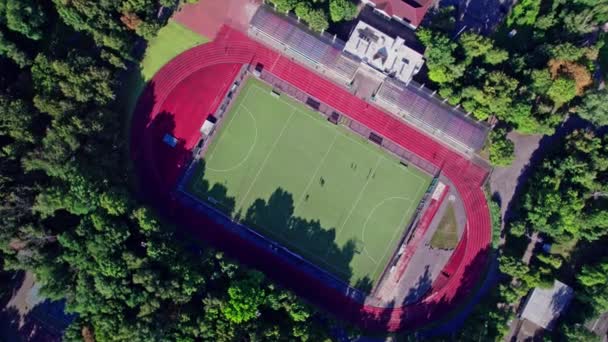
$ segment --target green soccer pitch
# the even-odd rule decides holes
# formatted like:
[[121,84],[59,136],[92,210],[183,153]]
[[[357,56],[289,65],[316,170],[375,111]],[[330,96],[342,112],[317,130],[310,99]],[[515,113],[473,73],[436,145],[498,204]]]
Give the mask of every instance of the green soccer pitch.
[[304,105],[284,95],[276,96],[271,93],[271,87],[257,79],[248,78],[209,147],[203,160],[199,162],[187,186],[189,192],[214,206],[230,216],[361,290],[368,291],[374,286],[387,263],[421,199],[430,184],[432,177],[412,167],[408,168],[400,164],[398,159],[344,127],[334,125]]

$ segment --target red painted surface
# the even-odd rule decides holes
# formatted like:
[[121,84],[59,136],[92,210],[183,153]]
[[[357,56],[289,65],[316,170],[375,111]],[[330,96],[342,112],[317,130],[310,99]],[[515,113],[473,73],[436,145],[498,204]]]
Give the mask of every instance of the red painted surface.
[[[344,318],[371,330],[393,331],[416,327],[445,316],[453,306],[467,296],[478,278],[485,263],[491,236],[489,211],[481,186],[487,174],[486,170],[412,127],[377,108],[368,104],[310,70],[251,40],[243,34],[226,27],[219,32],[215,41],[186,51],[164,66],[154,77],[139,101],[132,128],[132,155],[141,178],[143,190],[147,197],[189,233],[213,244],[252,266],[258,268],[303,296]],[[234,68],[242,63],[264,63],[265,69],[372,129],[441,168],[444,175],[449,178],[462,199],[467,217],[467,226],[454,256],[450,260],[453,272],[441,288],[434,289],[418,303],[390,308],[363,305],[265,249],[256,247],[197,211],[174,200],[171,193],[176,184],[176,176],[183,171],[194,136],[208,113],[214,111],[219,97],[223,96],[234,76]],[[165,148],[158,142],[171,126],[170,122],[175,122],[174,136],[184,141],[176,149]],[[170,109],[168,116],[158,116],[165,109]],[[187,100],[190,104],[179,104]]]
[[[151,164],[147,171],[157,173],[157,178],[161,181],[157,184],[167,191],[171,191],[184,166],[187,166],[192,151],[200,136],[199,130],[208,115],[216,110],[219,103],[236,76],[242,64],[218,64],[212,66],[192,71],[178,83],[168,87],[160,86],[163,82],[156,79],[152,80],[139,100],[137,120],[138,127],[134,127],[134,132],[132,143],[132,150],[139,150],[141,143],[145,144],[143,151],[151,154],[149,162]],[[179,140],[178,146],[173,148],[164,143],[162,139],[167,132]],[[149,111],[145,115],[140,111],[148,111],[142,107],[143,103],[152,101],[158,104],[154,110]],[[142,129],[146,136],[141,137],[141,131],[135,132]]]
[[173,20],[213,41],[224,24],[228,25],[235,29],[246,31],[250,20],[262,1],[260,0],[201,0],[196,3],[182,5],[178,12],[173,16]]
[[415,26],[419,26],[428,10],[435,1],[429,0],[411,0],[407,1],[401,0],[370,0],[375,4],[375,8],[383,11],[390,16],[394,16],[405,19],[408,22]]
[[397,266],[397,274],[395,280],[397,282],[399,281],[407,268],[420,243],[428,230],[432,221],[448,193],[450,186],[446,186],[437,200],[432,199],[424,213],[414,233],[414,235],[407,244],[404,252]]

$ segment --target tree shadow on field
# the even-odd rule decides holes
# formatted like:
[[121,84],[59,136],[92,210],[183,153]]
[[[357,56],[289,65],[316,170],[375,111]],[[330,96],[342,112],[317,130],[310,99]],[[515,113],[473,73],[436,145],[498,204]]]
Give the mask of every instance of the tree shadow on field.
[[[282,188],[277,188],[266,200],[261,198],[256,199],[249,208],[236,212],[236,199],[228,195],[227,188],[223,183],[211,183],[204,178],[206,167],[205,159],[201,159],[198,163],[197,168],[189,181],[188,189],[198,197],[233,220],[260,232],[264,236],[295,253],[303,257],[321,269],[337,277],[350,284],[353,276],[353,272],[350,264],[354,256],[362,252],[355,239],[350,239],[340,247],[336,242],[336,231],[333,227],[329,229],[322,226],[319,220],[310,220],[301,218],[294,215],[295,208],[293,195]],[[356,280],[352,286],[366,294],[372,290],[373,282],[368,275]]]
[[[175,188],[178,179],[184,168],[188,166],[192,156],[192,151],[185,146],[185,142],[181,137],[177,137],[175,131],[175,114],[163,111],[155,116],[146,128],[145,143],[148,144],[149,161],[148,168],[142,172],[155,176],[156,180],[152,183],[147,184],[157,184],[161,194],[165,194],[169,193]],[[171,146],[163,140],[168,136],[175,137],[176,141],[175,146]]]
[[[206,169],[206,161],[203,159],[199,159],[195,168],[195,172],[189,181],[188,188],[198,196],[205,200],[228,216],[233,217],[234,212],[236,205],[236,201],[234,197],[228,196],[227,187],[223,184],[217,183],[210,185],[209,181],[204,178]],[[238,221],[238,217],[234,219]]]
[[[352,272],[350,264],[356,252],[356,242],[352,239],[347,241],[342,247],[335,242],[336,236],[335,228],[327,229],[323,227],[318,220],[309,220],[294,216],[294,202],[293,195],[281,188],[277,188],[267,200],[257,198],[247,210],[242,223],[254,228],[258,228],[263,232],[267,232],[270,238],[285,243],[287,248],[309,259],[323,269],[340,277],[347,282],[352,278]],[[358,282],[356,286],[366,284]],[[331,265],[324,264],[327,260]],[[364,291],[365,287],[360,289]]]
[[373,287],[373,281],[368,277],[370,276],[366,276],[358,279],[355,283],[354,287],[366,293],[370,293]]

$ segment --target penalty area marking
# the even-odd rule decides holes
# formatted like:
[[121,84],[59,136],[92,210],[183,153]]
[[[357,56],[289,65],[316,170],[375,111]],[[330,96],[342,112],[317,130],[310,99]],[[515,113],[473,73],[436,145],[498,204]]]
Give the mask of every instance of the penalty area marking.
[[277,146],[280,139],[281,139],[290,123],[292,118],[295,113],[295,109],[290,115],[282,129],[279,135],[273,144],[257,172],[254,178],[251,183],[249,188],[243,197],[240,204],[237,208],[241,208],[245,202],[251,190],[254,186],[261,173],[269,159],[271,154],[273,153]]
[[[359,193],[355,202],[351,208],[349,212],[349,213],[340,227],[337,231],[335,237],[336,235],[336,241],[340,234],[343,230],[344,227],[352,215],[353,212],[355,208],[358,204],[363,194],[371,179],[371,177],[368,177],[360,192]],[[380,163],[383,158],[380,154],[373,169],[372,174],[376,172]],[[324,258],[324,260],[327,256],[327,252]]]
[[[418,187],[415,198],[419,198],[421,189],[424,189],[424,183],[421,183]],[[393,238],[390,240],[394,242],[396,233],[400,231],[398,228],[393,234]],[[412,211],[412,204],[414,204],[415,205],[413,200],[411,200],[410,207],[409,206],[408,211]],[[388,247],[382,257],[383,260],[386,256],[386,253],[388,253],[389,249]],[[402,227],[404,223],[406,216],[405,214],[400,225]],[[374,274],[375,274],[379,265],[377,263],[377,265],[373,273]]]
[[[257,144],[259,132],[257,120],[250,109],[246,105],[249,95],[253,92],[260,92],[266,95],[268,90],[255,84],[251,84],[237,110],[245,110],[252,119],[254,123],[255,132],[254,137],[254,141],[246,155],[235,165],[229,168],[221,169],[208,168],[209,171],[218,172],[227,172],[232,171],[242,166],[249,158],[252,152]],[[292,118],[296,114],[303,115],[309,119],[314,119],[305,113],[300,113],[301,109],[288,102],[286,99],[278,98],[279,101],[291,108],[292,112],[258,170],[256,175],[240,203],[239,207],[243,205],[246,201],[248,196],[277,146]],[[386,202],[397,199],[411,202],[405,213],[411,212],[413,200],[410,198],[395,196],[386,198],[378,202],[369,213],[365,221],[361,231],[361,242],[364,244],[362,250],[367,258],[375,264],[374,271],[369,275],[373,276],[377,271],[380,261],[377,261],[370,253],[365,242],[365,234],[367,230],[369,222],[377,209]],[[338,131],[322,159],[318,165],[303,193],[294,208],[294,212],[296,211],[310,185],[314,180],[316,175],[325,162],[339,136],[342,136],[356,143],[369,151],[378,152],[367,143],[354,138],[348,133],[338,129]],[[368,179],[360,191],[356,201],[335,237],[342,233],[345,225],[352,215],[353,211],[359,203],[371,179]],[[341,276],[350,283],[346,278],[344,273],[326,260],[328,253],[323,257],[313,257]],[[383,160],[390,160],[393,158],[387,158],[380,155],[373,170],[376,171]],[[409,174],[423,183],[425,180],[414,172],[407,170]],[[233,115],[225,130],[229,130],[237,115]],[[404,214],[398,227],[402,227],[408,215]],[[400,232],[400,229],[396,229],[390,241],[394,242],[396,234]],[[385,257],[388,252],[388,247],[384,253],[381,260]],[[209,157],[210,161],[216,153],[213,153]],[[418,197],[422,183],[416,193]],[[282,239],[288,241],[284,235]],[[323,125],[319,122],[320,126],[327,128]],[[283,235],[280,231],[278,235]]]
[[[239,107],[239,109],[243,108],[242,109],[247,112],[250,117],[252,118],[255,131],[253,142],[250,147],[246,155],[235,165],[229,168],[221,169],[215,169],[208,166],[207,170],[219,173],[225,172],[229,172],[241,167],[248,159],[253,151],[257,144],[258,138],[258,127],[257,120],[251,111],[245,106],[242,103]],[[211,155],[208,161],[211,161]],[[227,131],[230,127],[226,127]]]
[[[250,89],[246,89],[244,95],[243,99],[240,102],[234,114],[229,116],[229,120],[226,126],[226,127],[220,129],[227,131],[231,126],[240,110],[241,107],[243,103],[245,103],[250,93]],[[215,150],[214,149],[206,159],[210,162],[211,160],[215,154]]]
[[[365,234],[370,219],[378,208],[385,203],[392,200],[401,200],[408,201],[409,203],[408,209],[401,219],[400,222],[395,230],[395,232],[400,231],[399,227],[402,227],[406,217],[408,216],[407,214],[411,209],[413,201],[412,199],[406,197],[396,196],[388,197],[383,200],[378,202],[372,209],[366,219],[362,228],[361,235],[361,240],[364,244],[363,249],[365,252],[367,257],[372,260],[377,267],[380,261],[378,261],[372,257],[370,253],[367,249],[367,246],[365,242]],[[394,237],[395,233],[393,233],[393,236],[390,242],[394,241]]]

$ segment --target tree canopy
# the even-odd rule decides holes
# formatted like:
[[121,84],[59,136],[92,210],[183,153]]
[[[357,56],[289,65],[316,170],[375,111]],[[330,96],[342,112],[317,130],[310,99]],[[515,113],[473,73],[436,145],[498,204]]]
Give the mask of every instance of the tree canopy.
[[577,276],[577,279],[584,290],[579,296],[586,303],[590,304],[596,314],[601,314],[608,311],[608,288],[606,285],[608,282],[608,260],[604,260],[598,263],[584,266],[581,271]]
[[[532,133],[551,134],[554,129],[578,104],[593,85],[592,75],[603,41],[584,36],[589,32],[598,31],[604,17],[605,1],[598,3],[590,1],[560,1],[527,0],[517,2],[501,27],[491,37],[468,31],[456,36],[452,25],[444,25],[448,11],[443,11],[431,20],[430,29],[419,29],[417,33],[421,41],[426,47],[425,55],[429,79],[437,84],[439,94],[444,97],[453,105],[461,104],[463,108],[479,120],[487,120],[493,117],[506,124],[508,129],[513,129],[525,134]],[[563,35],[563,27],[574,25],[579,27],[567,35]]]
[[514,143],[506,137],[506,131],[503,129],[495,129],[490,134],[490,148],[489,150],[490,154],[489,158],[491,163],[496,166],[506,166],[510,165],[514,158]]
[[15,1],[9,0],[2,0],[3,4],[0,8],[0,16],[4,16],[4,20],[0,20],[0,22],[4,22],[9,29],[19,33],[33,40],[39,40],[42,38],[44,25],[47,20],[46,13],[38,1],[32,0]]
[[577,109],[577,114],[597,126],[603,126],[608,125],[608,106],[606,105],[608,102],[608,89],[604,88],[604,89],[588,93],[583,99],[581,105]]
[[302,20],[307,23],[312,30],[319,31],[326,31],[329,27],[329,19],[333,22],[338,22],[351,20],[355,18],[357,14],[357,5],[351,0],[269,0],[279,12],[288,12],[292,11]]
[[[437,19],[431,18],[430,29],[417,30],[420,40],[425,44],[429,79],[434,82],[440,95],[453,105],[458,105],[478,119],[496,123],[495,129],[490,133],[489,158],[493,165],[508,165],[513,157],[513,145],[505,136],[511,129],[523,134],[553,134],[557,126],[574,113],[598,126],[606,125],[605,90],[600,90],[592,75],[597,71],[598,58],[605,49],[600,27],[607,21],[608,0],[579,0],[567,1],[525,0],[516,3],[496,32],[484,37],[471,31],[456,32],[447,17],[448,11],[440,11]],[[539,160],[533,159],[526,172],[527,176],[510,202],[504,228],[500,229],[500,220],[494,219],[500,208],[490,202],[494,230],[503,234],[496,234],[493,243],[501,275],[464,324],[463,329],[452,336],[453,340],[503,340],[509,331],[509,323],[532,288],[552,286],[556,278],[575,288],[575,298],[571,308],[547,340],[596,341],[596,336],[585,328],[585,321],[606,310],[605,275],[606,257],[602,254],[608,237],[608,134],[589,126],[557,137],[546,150],[539,151]],[[526,252],[532,235],[542,239],[545,248]]]
[[135,44],[153,36],[157,28],[165,24],[156,17],[161,5],[171,5],[169,1],[142,0],[90,2],[54,0],[49,2],[0,0],[0,172],[0,259],[7,270],[31,270],[35,275],[42,295],[50,299],[66,299],[66,309],[77,317],[64,334],[65,341],[88,339],[107,341],[176,340],[180,341],[289,340],[323,341],[329,338],[328,328],[337,323],[259,273],[246,268],[209,246],[188,241],[131,191],[126,161],[128,157],[122,128],[127,118],[117,99],[127,66],[136,71]]

